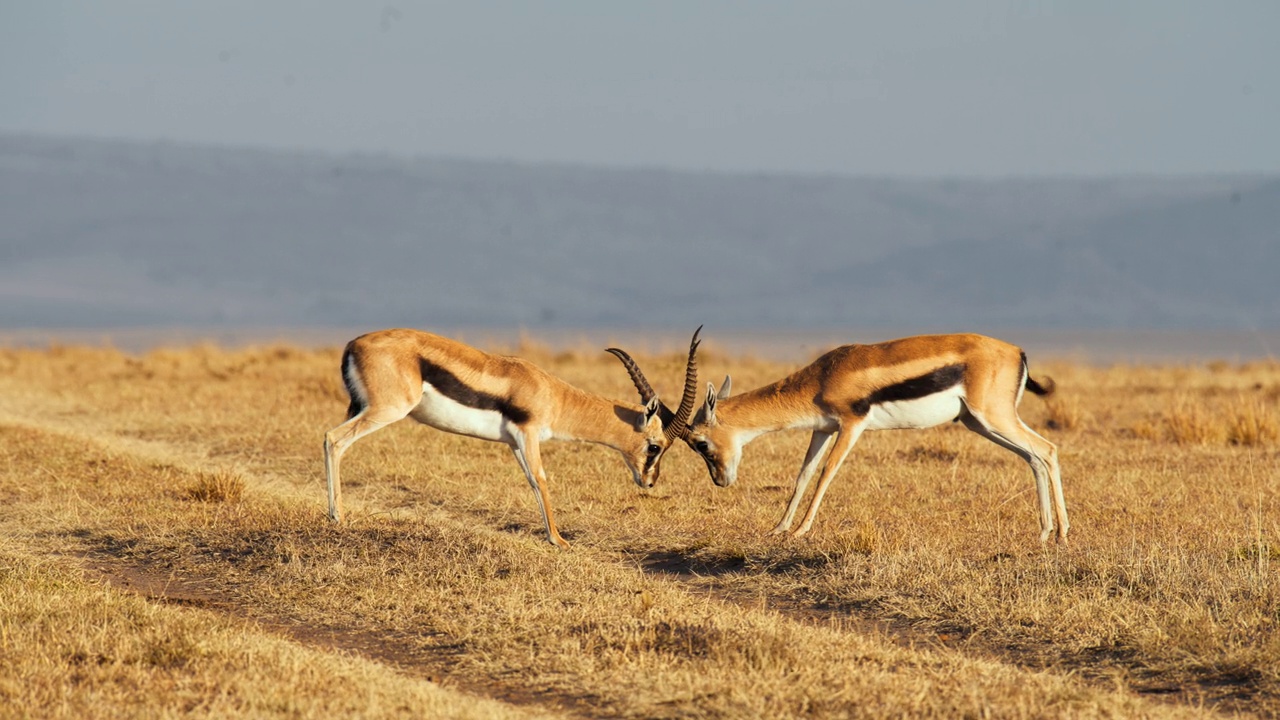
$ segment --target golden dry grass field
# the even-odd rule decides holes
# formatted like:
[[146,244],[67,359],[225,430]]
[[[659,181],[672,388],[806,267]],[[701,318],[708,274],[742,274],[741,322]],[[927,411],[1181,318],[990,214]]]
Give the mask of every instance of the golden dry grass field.
[[[199,346],[136,355],[84,347],[0,350],[0,716],[7,717],[801,717],[1175,717],[1280,715],[1280,363],[1097,367],[1031,357],[1033,373],[1056,378],[1057,395],[1023,400],[1023,417],[1059,446],[1073,533],[1069,547],[1039,544],[1031,472],[1019,459],[961,428],[868,433],[850,455],[808,537],[783,541],[767,534],[782,512],[807,442],[806,433],[775,433],[748,446],[737,486],[714,488],[700,459],[682,445],[667,454],[659,486],[641,492],[615,452],[596,446],[553,442],[543,451],[560,528],[575,547],[564,553],[546,543],[533,496],[507,448],[402,422],[355,444],[342,465],[348,521],[339,527],[326,520],[321,434],[342,420],[347,404],[337,370],[339,351],[272,347],[236,350]],[[634,392],[620,364],[599,350],[556,353],[530,345],[514,350],[575,385],[631,402]],[[700,357],[704,384],[731,371],[739,391],[777,378],[797,365],[722,355],[710,342]],[[659,391],[674,399],[681,379],[683,353],[637,357]]]

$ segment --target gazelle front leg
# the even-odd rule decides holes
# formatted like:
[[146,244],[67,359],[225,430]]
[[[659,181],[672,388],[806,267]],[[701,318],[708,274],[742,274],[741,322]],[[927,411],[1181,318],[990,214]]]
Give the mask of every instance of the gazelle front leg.
[[808,449],[795,483],[795,487],[787,509],[783,517],[773,529],[770,534],[780,534],[789,530],[803,495],[818,465],[819,460],[829,446],[834,434],[816,429],[812,435]]
[[381,410],[367,410],[358,414],[325,434],[324,445],[324,456],[329,505],[329,516],[332,521],[340,523],[342,519],[342,505],[340,475],[339,469],[342,456],[357,440],[390,424],[406,416],[408,412],[395,408]]
[[561,537],[555,524],[551,502],[546,486],[547,478],[541,462],[539,444],[537,440],[527,438],[523,432],[517,432],[513,452],[536,496],[542,515],[549,542],[565,550],[570,549],[570,544]]
[[817,511],[828,487],[850,451],[866,427],[866,418],[860,418],[852,427],[843,427],[836,436],[834,444],[828,457],[813,498],[800,527],[792,533],[792,537],[800,537],[809,531],[816,516]]

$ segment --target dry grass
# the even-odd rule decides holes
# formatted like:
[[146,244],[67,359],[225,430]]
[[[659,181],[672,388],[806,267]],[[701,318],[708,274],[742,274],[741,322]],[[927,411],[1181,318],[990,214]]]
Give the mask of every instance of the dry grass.
[[[147,716],[765,717],[830,716],[1164,717],[1229,712],[1280,715],[1280,578],[1275,405],[1280,372],[1276,363],[1173,367],[1047,365],[1061,390],[1055,405],[1028,396],[1023,416],[1060,446],[1074,535],[1070,548],[1038,545],[1029,470],[1018,459],[954,425],[929,431],[867,434],[833,485],[811,537],[796,542],[767,536],[788,496],[807,438],[795,433],[767,436],[748,447],[738,487],[714,489],[700,461],[682,447],[667,456],[659,488],[639,493],[612,452],[593,446],[554,443],[544,451],[560,525],[576,547],[564,554],[545,545],[531,494],[505,448],[402,423],[356,444],[345,464],[350,521],[338,528],[324,520],[320,438],[345,410],[335,352],[279,347],[226,351],[204,345],[138,356],[74,347],[0,354],[0,716]],[[528,341],[522,352],[570,382],[619,398],[633,393],[626,375],[604,353],[557,353]],[[702,364],[704,380],[731,371],[740,389],[770,380],[791,369],[782,364],[709,355]],[[678,352],[640,359],[660,392],[674,396],[684,360]]]
[[201,472],[185,493],[190,499],[201,502],[211,502],[234,503],[239,502],[243,497],[246,486],[244,478],[236,471],[222,469],[211,472]]
[[1227,436],[1227,427],[1220,417],[1213,416],[1199,400],[1180,396],[1166,417],[1166,422],[1169,436],[1173,442],[1182,445],[1204,445],[1224,442]]
[[1239,397],[1231,408],[1226,431],[1226,439],[1231,445],[1250,446],[1274,445],[1280,438],[1280,424],[1277,420],[1273,401],[1265,401],[1259,398]]
[[1146,440],[1171,442],[1180,445],[1210,445],[1225,444],[1234,446],[1257,447],[1275,446],[1280,440],[1280,424],[1275,411],[1276,400],[1256,393],[1239,393],[1230,402],[1214,397],[1178,395],[1163,412],[1137,420],[1128,428],[1134,436]]
[[81,718],[126,717],[362,717],[400,715],[467,718],[519,718],[539,715],[408,678],[378,663],[308,647],[264,633],[255,623],[222,612],[165,604],[131,592],[121,592],[65,564],[49,562],[4,539],[0,545],[0,717]]

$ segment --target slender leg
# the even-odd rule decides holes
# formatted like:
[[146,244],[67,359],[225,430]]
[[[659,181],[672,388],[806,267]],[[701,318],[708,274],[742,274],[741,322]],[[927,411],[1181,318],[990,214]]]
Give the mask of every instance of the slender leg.
[[842,428],[835,437],[834,443],[825,465],[812,500],[800,527],[792,533],[793,537],[800,537],[809,531],[816,516],[818,508],[829,485],[850,451],[866,427],[866,418],[860,418],[854,425]]
[[340,482],[338,472],[338,459],[330,433],[326,433],[324,443],[324,461],[327,486],[327,492],[329,508],[328,512],[330,519],[336,523],[340,523],[342,518]]
[[[976,414],[970,409],[963,414],[962,420],[966,427],[1023,458],[1031,468],[1034,476],[1040,511],[1041,542],[1047,541],[1054,529],[1054,519],[1050,489],[1053,473],[1051,468],[1056,467],[1056,456],[1051,463],[1037,451],[1030,435],[1023,431],[1024,425],[1020,422],[995,424]],[[1059,537],[1065,540],[1065,530],[1059,530]],[[1065,504],[1060,511],[1060,517],[1065,518]],[[1050,446],[1047,440],[1035,435],[1037,439]]]
[[537,440],[529,440],[521,433],[517,433],[515,446],[513,452],[535,494],[543,519],[549,542],[567,551],[571,546],[559,534],[554,520],[550,497],[546,488],[547,480],[541,461],[539,444]]
[[779,534],[789,530],[803,495],[818,465],[818,461],[829,447],[834,433],[818,430],[813,432],[808,449],[795,483],[795,487],[786,511],[782,519],[772,530],[772,534]]
[[1057,542],[1065,544],[1067,541],[1067,535],[1070,525],[1062,485],[1060,468],[1056,445],[1044,438],[1019,420],[1025,435],[1030,441],[1034,451],[1041,461],[1048,469],[1051,483],[1055,511],[1057,519]]
[[406,416],[408,412],[397,415],[395,410],[372,411],[368,409],[334,428],[325,434],[324,453],[329,505],[329,517],[335,522],[341,522],[342,516],[341,488],[339,470],[340,461],[343,454],[357,440],[390,424]]

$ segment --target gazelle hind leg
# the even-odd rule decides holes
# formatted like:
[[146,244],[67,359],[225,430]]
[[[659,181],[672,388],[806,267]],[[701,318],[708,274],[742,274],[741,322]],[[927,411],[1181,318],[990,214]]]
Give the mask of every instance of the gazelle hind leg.
[[829,447],[834,434],[818,430],[813,432],[807,452],[796,480],[792,496],[784,516],[771,532],[773,534],[780,534],[789,530],[803,495],[824,453]]
[[1051,471],[1049,465],[1036,451],[1020,420],[1013,423],[994,423],[988,419],[975,413],[966,406],[966,411],[962,413],[961,420],[967,428],[1014,453],[1026,461],[1032,470],[1036,487],[1040,512],[1039,516],[1041,532],[1040,538],[1042,542],[1047,541],[1054,529],[1053,513],[1050,496]]
[[526,440],[522,433],[516,433],[516,445],[512,447],[513,452],[535,494],[543,519],[549,542],[567,551],[571,545],[561,537],[556,526],[550,497],[547,488],[547,478],[541,462],[538,440]]
[[354,442],[406,416],[408,411],[401,413],[391,410],[373,411],[366,409],[325,434],[324,447],[325,466],[329,505],[329,518],[335,522],[342,522],[341,486],[339,468],[341,457]]
[[1057,540],[1061,543],[1066,543],[1068,531],[1070,527],[1062,484],[1060,467],[1056,445],[1037,433],[1020,420],[1019,421],[1026,437],[1030,440],[1036,454],[1047,467],[1050,478],[1055,512],[1057,520]]
[[828,487],[854,445],[866,427],[866,419],[862,418],[853,427],[843,427],[835,437],[834,443],[828,456],[812,500],[800,527],[793,531],[792,537],[800,537],[807,533],[813,524],[819,506]]

